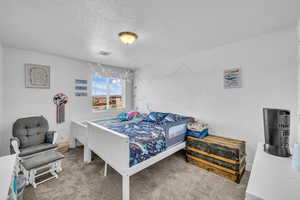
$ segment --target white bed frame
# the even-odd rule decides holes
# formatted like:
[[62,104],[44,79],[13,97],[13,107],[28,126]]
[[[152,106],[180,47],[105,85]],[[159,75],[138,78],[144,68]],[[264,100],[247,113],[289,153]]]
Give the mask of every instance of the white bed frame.
[[146,168],[167,157],[182,149],[184,149],[186,145],[185,142],[180,143],[146,160],[131,167],[129,167],[129,160],[130,156],[129,147],[129,140],[128,136],[119,133],[102,126],[96,124],[92,122],[88,122],[87,140],[86,144],[88,148],[98,155],[99,157],[105,161],[104,176],[108,175],[107,174],[107,165],[109,165],[119,173],[122,175],[122,200],[130,200],[129,185],[130,185],[129,180],[131,176]]
[[[94,119],[90,121],[86,120],[87,121],[72,121],[71,124],[71,141],[70,146],[71,148],[75,148],[77,143],[77,141],[81,143],[82,144],[84,148],[84,152],[83,161],[87,164],[91,162],[91,151],[89,147],[87,142],[88,134],[88,128],[87,126],[88,122],[100,121],[107,120],[111,120],[112,118],[103,118],[101,119]],[[136,122],[136,120],[130,120],[132,121],[128,121],[128,123]]]
[[71,148],[75,148],[76,146],[76,140],[80,142],[83,145],[84,149],[84,157],[83,161],[86,163],[90,163],[91,161],[91,151],[89,147],[87,142],[88,134],[88,129],[87,125],[77,121],[72,121],[71,124],[71,142],[70,146]]

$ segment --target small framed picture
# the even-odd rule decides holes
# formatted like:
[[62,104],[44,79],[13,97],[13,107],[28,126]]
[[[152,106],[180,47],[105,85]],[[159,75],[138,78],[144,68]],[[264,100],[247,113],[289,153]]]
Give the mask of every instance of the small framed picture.
[[236,88],[241,88],[241,69],[239,68],[234,68],[232,69],[224,70],[224,87],[225,89]]
[[87,86],[80,86],[76,85],[75,88],[75,90],[87,90]]
[[75,79],[75,84],[87,84],[87,80],[77,79]]
[[49,89],[50,87],[50,66],[33,64],[25,64],[25,87],[28,88],[34,88]]

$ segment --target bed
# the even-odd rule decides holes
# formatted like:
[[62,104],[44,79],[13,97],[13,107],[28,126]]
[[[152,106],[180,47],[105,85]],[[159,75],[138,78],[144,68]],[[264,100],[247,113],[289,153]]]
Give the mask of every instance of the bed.
[[109,165],[122,175],[122,200],[129,200],[129,177],[155,163],[163,159],[184,148],[185,148],[185,135],[187,123],[194,119],[187,117],[182,117],[181,119],[169,122],[155,123],[147,121],[141,121],[132,123],[118,124],[103,126],[93,122],[88,122],[87,141],[88,148],[105,161],[104,174],[106,177],[107,173],[107,165]]
[[76,147],[78,142],[83,145],[84,151],[83,160],[86,164],[91,162],[91,151],[88,146],[87,140],[88,134],[88,122],[92,122],[99,125],[106,127],[107,126],[124,124],[141,121],[142,119],[139,118],[131,120],[126,121],[122,121],[116,118],[112,118],[114,119],[101,119],[78,121],[73,120],[71,123],[71,142],[70,146],[71,148],[75,148]]

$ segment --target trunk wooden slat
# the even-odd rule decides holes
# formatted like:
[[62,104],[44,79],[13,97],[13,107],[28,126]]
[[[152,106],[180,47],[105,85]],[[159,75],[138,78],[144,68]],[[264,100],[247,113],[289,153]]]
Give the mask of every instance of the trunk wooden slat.
[[194,159],[191,156],[187,155],[187,161],[193,164],[210,172],[212,172],[218,175],[228,179],[237,183],[240,183],[240,181],[245,171],[245,167],[240,174],[235,174],[229,173],[221,169],[217,168],[213,166],[208,165],[198,160]]
[[202,139],[194,138],[195,137],[188,136],[187,141],[187,146],[206,152],[212,154],[216,155],[233,160],[240,161],[245,154],[245,145],[246,145],[244,141],[236,140],[232,139],[228,139],[226,142],[226,138],[217,136],[210,135]]
[[246,151],[245,153],[246,146],[246,142],[239,140],[226,138],[218,136],[210,135],[202,139],[195,138],[188,135],[187,142],[187,146],[186,151],[187,161],[193,164],[219,175],[239,183],[240,180],[245,170],[246,162]]
[[[239,172],[243,167],[245,164],[245,157],[239,162],[220,157],[221,156],[216,156],[212,154],[206,154],[204,151],[204,154],[200,152],[195,149],[187,147],[187,151],[186,152],[187,154],[192,156],[203,160],[217,165],[220,166]],[[220,158],[222,159],[217,159]],[[235,162],[237,163],[232,163]],[[228,162],[229,161],[231,162]]]

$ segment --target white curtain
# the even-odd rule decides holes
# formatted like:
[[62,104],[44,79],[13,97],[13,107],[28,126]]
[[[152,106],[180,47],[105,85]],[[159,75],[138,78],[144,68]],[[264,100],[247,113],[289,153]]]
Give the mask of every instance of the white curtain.
[[90,68],[93,74],[100,76],[107,77],[117,78],[129,81],[132,81],[134,78],[134,71],[131,69],[118,67],[101,64],[93,63],[89,63]]

